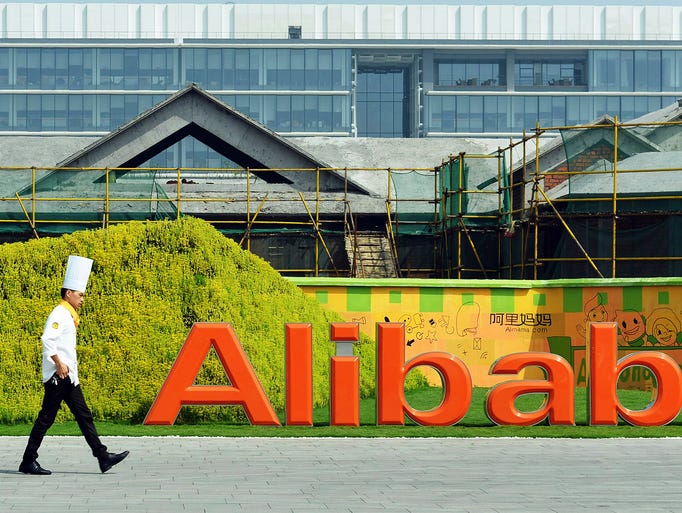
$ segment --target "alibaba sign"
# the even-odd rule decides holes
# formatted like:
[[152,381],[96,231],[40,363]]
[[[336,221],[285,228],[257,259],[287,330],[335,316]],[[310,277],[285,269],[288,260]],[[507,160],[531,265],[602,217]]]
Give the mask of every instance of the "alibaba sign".
[[[280,425],[279,420],[231,325],[226,323],[199,323],[194,325],[144,422],[149,425],[172,425],[183,405],[241,405],[252,423],[258,425]],[[588,412],[590,425],[616,425],[619,416],[631,425],[644,426],[666,425],[675,418],[682,407],[682,371],[674,360],[662,352],[652,351],[634,353],[617,360],[617,330],[615,322],[591,324],[589,351]],[[377,378],[376,397],[378,425],[403,425],[405,415],[420,425],[445,426],[457,424],[469,410],[472,398],[472,379],[464,362],[448,352],[426,352],[406,362],[404,325],[400,323],[379,323],[377,327]],[[494,375],[516,375],[529,366],[544,370],[546,380],[510,380],[492,387],[486,399],[486,411],[489,418],[498,425],[534,425],[547,420],[553,425],[574,425],[574,375],[571,365],[559,355],[540,352],[527,352],[507,355],[497,360],[488,371]],[[312,326],[308,324],[287,324],[285,332],[286,425],[312,425]],[[359,357],[350,355],[331,356],[330,401],[331,425],[359,426]],[[628,410],[618,400],[616,385],[619,375],[630,366],[644,366],[652,372],[657,382],[656,399],[644,410]],[[404,398],[404,381],[409,371],[419,366],[430,366],[440,374],[444,391],[441,404],[428,411],[413,409]],[[231,386],[194,386],[194,381],[211,347],[215,350],[230,380]],[[359,326],[354,323],[332,323],[330,339],[336,343],[359,341]],[[546,394],[546,401],[537,411],[521,412],[515,406],[516,398],[526,394]]]

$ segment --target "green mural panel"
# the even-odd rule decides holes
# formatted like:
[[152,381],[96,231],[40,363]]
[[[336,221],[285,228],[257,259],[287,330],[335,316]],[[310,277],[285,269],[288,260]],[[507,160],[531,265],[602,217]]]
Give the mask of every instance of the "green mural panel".
[[540,294],[533,294],[533,302],[534,306],[546,306],[546,295],[544,294],[538,293]]
[[371,288],[367,287],[349,287],[346,294],[347,302],[347,311],[352,312],[367,312],[371,311]]
[[623,310],[627,310],[641,312],[642,310],[642,287],[623,287]]
[[462,303],[463,304],[470,304],[474,303],[474,297],[475,297],[473,293],[465,293],[461,295]]
[[420,288],[420,312],[443,312],[443,288],[433,288]]
[[394,304],[400,304],[402,300],[402,293],[399,289],[394,291],[389,291],[389,303]]
[[574,358],[571,341],[571,337],[565,336],[551,336],[547,338],[549,345],[551,353],[561,356],[565,359],[572,365],[574,364]]
[[515,289],[491,289],[491,313],[515,312],[515,301],[514,299]]
[[321,304],[327,304],[328,302],[328,291],[324,290],[319,290],[315,292],[315,293],[317,301]]
[[582,288],[565,288],[563,291],[564,306],[563,311],[564,313],[583,312],[583,293]]

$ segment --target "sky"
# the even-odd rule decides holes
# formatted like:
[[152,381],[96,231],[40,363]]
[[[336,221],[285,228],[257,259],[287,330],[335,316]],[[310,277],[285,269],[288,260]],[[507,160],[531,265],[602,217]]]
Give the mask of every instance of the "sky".
[[335,0],[240,0],[233,1],[203,0],[132,0],[117,2],[110,0],[73,0],[62,2],[55,0],[11,0],[7,3],[134,3],[205,3],[238,4],[255,4],[278,3],[301,4],[390,4],[396,5],[413,4],[486,5],[545,5],[549,6],[556,5],[607,5],[640,6],[644,4],[651,5],[680,6],[680,0],[556,0],[465,0],[461,1],[451,0]]

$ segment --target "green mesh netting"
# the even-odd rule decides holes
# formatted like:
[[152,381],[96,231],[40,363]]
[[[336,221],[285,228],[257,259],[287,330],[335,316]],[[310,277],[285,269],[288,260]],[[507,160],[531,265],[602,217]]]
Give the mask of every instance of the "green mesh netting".
[[436,186],[437,174],[430,170],[409,170],[405,171],[391,171],[392,189],[391,211],[394,221],[394,236],[407,235],[428,235],[434,233],[434,223],[436,219],[436,212],[433,201],[436,193]]
[[438,194],[439,208],[439,227],[441,238],[440,254],[445,277],[481,278],[495,277],[497,273],[499,246],[499,225],[505,223],[510,214],[510,199],[505,159],[492,155],[461,155],[443,164],[438,170],[439,186]]

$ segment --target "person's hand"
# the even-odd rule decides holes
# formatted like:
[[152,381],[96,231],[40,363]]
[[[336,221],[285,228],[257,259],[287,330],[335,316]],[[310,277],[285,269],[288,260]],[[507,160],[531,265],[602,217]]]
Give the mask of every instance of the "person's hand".
[[60,361],[56,363],[57,370],[56,372],[59,378],[63,379],[67,377],[69,373],[69,369],[67,365]]

